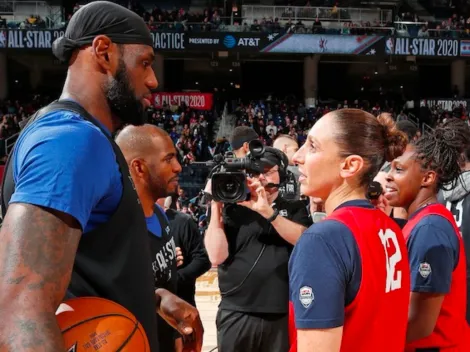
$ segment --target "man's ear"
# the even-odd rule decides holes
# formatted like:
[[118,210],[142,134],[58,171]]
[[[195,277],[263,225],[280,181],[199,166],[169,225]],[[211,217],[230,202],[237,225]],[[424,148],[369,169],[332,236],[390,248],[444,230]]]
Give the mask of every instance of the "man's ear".
[[112,42],[110,38],[104,35],[99,35],[94,38],[92,45],[93,56],[97,65],[101,67],[103,71],[108,72],[114,72],[116,69],[119,61],[119,57],[120,53],[117,45]]

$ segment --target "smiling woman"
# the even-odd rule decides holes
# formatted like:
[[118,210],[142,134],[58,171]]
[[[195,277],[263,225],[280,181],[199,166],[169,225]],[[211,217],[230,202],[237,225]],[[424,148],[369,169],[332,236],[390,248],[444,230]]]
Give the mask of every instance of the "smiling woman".
[[[321,118],[309,132],[307,141],[292,159],[299,165],[301,190],[303,195],[324,199],[327,217],[309,228],[296,243],[289,265],[290,289],[297,331],[297,347],[300,352],[365,351],[402,352],[404,347],[409,297],[409,271],[405,243],[399,227],[391,218],[371,204],[366,198],[366,189],[385,161],[390,161],[403,152],[407,143],[405,135],[397,129],[389,116],[382,115],[377,118],[365,111],[354,109],[343,109],[328,114]],[[295,341],[290,351],[296,351]]]
[[437,203],[437,194],[440,188],[452,189],[460,174],[461,154],[470,141],[470,132],[467,125],[462,120],[452,119],[442,127],[436,129],[433,133],[424,135],[416,141],[408,145],[404,154],[393,161],[387,179],[386,196],[392,206],[404,207],[410,215],[408,222],[402,230],[407,241],[411,272],[411,292],[410,313],[407,334],[407,350],[414,351],[418,349],[435,348],[441,349],[450,348],[454,351],[470,351],[470,343],[468,327],[466,320],[466,299],[467,295],[465,257],[463,242],[452,214],[442,205]]

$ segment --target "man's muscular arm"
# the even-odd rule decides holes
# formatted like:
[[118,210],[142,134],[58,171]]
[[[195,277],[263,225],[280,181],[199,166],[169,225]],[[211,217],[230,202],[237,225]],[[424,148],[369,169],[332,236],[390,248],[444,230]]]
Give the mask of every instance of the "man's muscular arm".
[[73,217],[57,211],[28,204],[16,203],[10,205],[0,232],[1,243],[0,253],[0,351],[30,352],[65,352],[64,343],[55,318],[55,312],[65,295],[70,279],[77,248],[82,232],[80,225]]

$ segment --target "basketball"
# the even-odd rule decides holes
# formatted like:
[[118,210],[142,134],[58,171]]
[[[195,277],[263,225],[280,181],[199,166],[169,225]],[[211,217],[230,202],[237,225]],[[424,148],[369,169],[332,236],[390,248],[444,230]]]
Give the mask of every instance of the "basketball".
[[150,350],[147,338],[143,328],[133,315],[126,309],[118,304],[108,300],[94,297],[86,297],[82,298],[76,298],[68,300],[61,305],[56,313],[56,317],[64,339],[67,352],[86,352],[90,351],[111,352],[149,352]]

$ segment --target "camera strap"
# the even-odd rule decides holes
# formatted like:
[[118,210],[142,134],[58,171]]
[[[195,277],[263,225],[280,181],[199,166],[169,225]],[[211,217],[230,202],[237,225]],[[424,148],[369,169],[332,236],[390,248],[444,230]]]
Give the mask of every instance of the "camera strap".
[[260,252],[252,266],[245,277],[243,279],[238,285],[226,291],[220,291],[220,293],[222,297],[227,296],[234,293],[240,289],[246,281],[248,278],[250,274],[251,274],[261,258],[266,248],[266,244],[263,244]]

